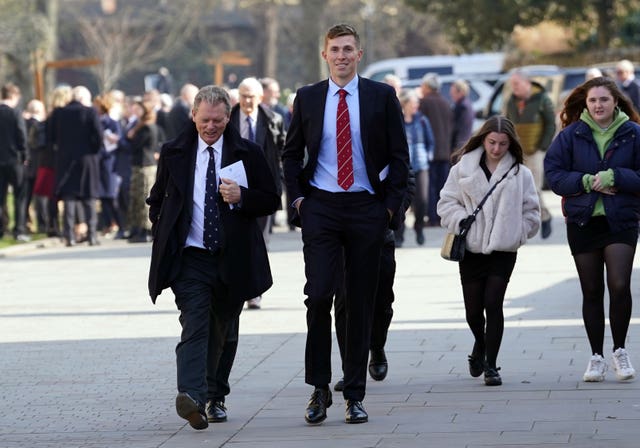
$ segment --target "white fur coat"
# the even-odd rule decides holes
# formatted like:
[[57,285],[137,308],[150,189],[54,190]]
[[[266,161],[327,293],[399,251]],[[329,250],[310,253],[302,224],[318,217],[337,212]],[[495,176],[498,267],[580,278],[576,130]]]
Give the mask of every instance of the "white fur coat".
[[508,151],[500,161],[489,182],[480,165],[481,156],[485,150],[481,147],[463,155],[460,161],[452,167],[446,182],[440,193],[441,197],[437,205],[437,212],[441,219],[441,225],[450,232],[459,233],[459,222],[473,212],[488,190],[494,184],[510,169],[509,174],[495,189],[487,200],[467,233],[466,246],[471,252],[488,254],[494,251],[503,251],[514,252],[538,231],[540,224],[540,206],[532,174],[528,168],[522,165],[511,168],[515,160]]

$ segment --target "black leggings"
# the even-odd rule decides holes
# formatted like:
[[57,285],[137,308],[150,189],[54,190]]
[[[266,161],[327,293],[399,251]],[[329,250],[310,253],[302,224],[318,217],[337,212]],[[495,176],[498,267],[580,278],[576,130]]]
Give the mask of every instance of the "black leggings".
[[476,280],[463,281],[462,284],[467,322],[475,338],[475,342],[472,355],[481,359],[486,356],[487,366],[495,368],[497,357],[503,334],[504,326],[503,303],[509,279],[496,275],[490,275],[484,278]]
[[618,348],[624,348],[632,310],[632,299],[630,286],[635,247],[627,244],[615,243],[598,250],[574,255],[574,259],[579,276],[583,297],[582,314],[587,334],[593,354],[603,354],[604,329],[605,325],[604,306],[604,268],[606,265],[606,280],[610,298],[609,315],[614,351]]

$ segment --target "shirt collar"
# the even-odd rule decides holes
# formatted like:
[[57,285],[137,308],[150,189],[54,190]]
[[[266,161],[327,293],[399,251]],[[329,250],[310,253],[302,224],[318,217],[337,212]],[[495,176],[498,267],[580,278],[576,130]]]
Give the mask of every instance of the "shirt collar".
[[222,151],[223,141],[224,136],[222,134],[221,137],[212,145],[208,145],[199,135],[198,138],[198,153],[208,151],[205,149],[209,146],[213,146],[214,152],[218,155],[220,155]]
[[353,96],[357,93],[359,78],[357,73],[352,80],[348,84],[343,87],[339,87],[334,81],[329,78],[329,95],[337,95],[337,93],[340,89],[344,89],[349,95]]
[[[253,123],[256,123],[257,121],[258,112],[258,108],[255,108],[254,112],[250,115],[249,115],[252,118]],[[248,115],[246,115],[241,109],[240,111],[241,115],[241,119],[242,121],[246,121],[246,118]]]

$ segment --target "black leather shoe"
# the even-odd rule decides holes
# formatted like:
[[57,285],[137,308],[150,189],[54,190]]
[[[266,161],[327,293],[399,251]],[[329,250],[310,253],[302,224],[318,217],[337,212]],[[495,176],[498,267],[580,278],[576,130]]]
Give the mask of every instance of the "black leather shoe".
[[421,246],[424,245],[425,241],[425,238],[424,233],[422,229],[416,231],[416,240],[417,244]]
[[218,401],[209,400],[206,405],[206,413],[208,422],[214,423],[227,421],[227,415],[226,408],[224,402]]
[[551,220],[550,218],[546,220],[541,222],[541,236],[543,239],[547,239],[551,234],[552,230],[551,224]]
[[502,385],[502,380],[500,375],[497,371],[501,368],[490,367],[486,367],[484,373],[484,379],[485,385],[490,386],[497,386]]
[[484,371],[484,364],[483,360],[476,356],[472,355],[468,355],[469,372],[472,377],[479,377]]
[[344,378],[341,378],[334,386],[334,391],[336,391],[340,392],[344,390]]
[[181,391],[176,398],[176,410],[178,415],[183,418],[186,419],[193,428],[199,430],[206,429],[208,426],[208,421],[204,406],[200,404],[187,393]]
[[350,400],[346,400],[345,423],[363,423],[368,421],[368,415],[363,406],[361,401]]
[[332,396],[331,392],[328,388],[324,389],[316,387],[309,400],[305,414],[305,421],[310,424],[318,424],[325,420],[327,416],[326,409],[332,405]]
[[372,349],[370,353],[370,359],[368,368],[370,375],[374,380],[379,381],[384,380],[387,375],[388,371],[388,364],[386,356],[384,349]]

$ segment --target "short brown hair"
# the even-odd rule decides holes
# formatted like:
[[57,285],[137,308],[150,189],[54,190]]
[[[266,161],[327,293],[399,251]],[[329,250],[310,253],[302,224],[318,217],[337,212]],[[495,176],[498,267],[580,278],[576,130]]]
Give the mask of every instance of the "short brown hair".
[[1,89],[1,96],[3,100],[9,99],[15,96],[19,96],[21,92],[18,86],[10,82],[5,84],[4,84]]
[[338,24],[331,27],[327,32],[325,36],[324,45],[326,49],[329,40],[339,37],[344,36],[353,36],[355,40],[357,48],[360,49],[360,38],[355,28],[348,24]]

